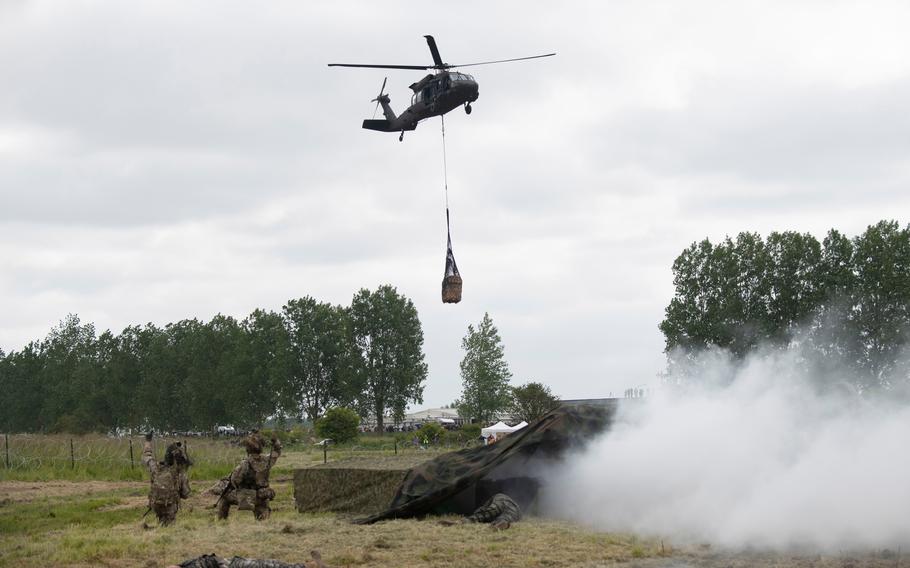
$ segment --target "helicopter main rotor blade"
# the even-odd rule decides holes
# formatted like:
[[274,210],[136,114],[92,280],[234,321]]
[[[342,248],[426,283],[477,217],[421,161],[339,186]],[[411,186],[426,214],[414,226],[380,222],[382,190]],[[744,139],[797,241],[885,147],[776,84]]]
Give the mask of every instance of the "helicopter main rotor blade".
[[428,66],[424,65],[420,66],[408,65],[389,65],[367,64],[346,64],[332,63],[327,66],[347,67],[370,68],[396,69],[417,70],[425,70],[433,68],[433,66]]
[[445,65],[442,60],[436,45],[435,39],[430,35],[425,35],[426,40],[432,55],[434,63],[434,67],[439,68],[443,68]]
[[534,56],[517,58],[511,59],[481,62],[467,64],[451,65],[446,65],[445,68],[456,68],[481,65],[509,62],[533,59],[547,57],[556,55],[556,53],[550,53],[548,54],[538,55]]

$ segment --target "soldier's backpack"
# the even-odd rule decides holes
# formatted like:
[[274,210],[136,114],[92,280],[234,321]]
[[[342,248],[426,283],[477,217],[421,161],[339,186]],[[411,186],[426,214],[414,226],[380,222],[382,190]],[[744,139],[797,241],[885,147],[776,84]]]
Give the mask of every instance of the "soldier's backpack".
[[268,457],[258,456],[258,459],[250,459],[249,461],[254,480],[254,485],[256,489],[268,488],[269,484],[270,464]]
[[179,497],[177,489],[177,475],[176,468],[168,467],[160,467],[152,478],[151,489],[149,496],[149,507],[163,507],[178,502]]

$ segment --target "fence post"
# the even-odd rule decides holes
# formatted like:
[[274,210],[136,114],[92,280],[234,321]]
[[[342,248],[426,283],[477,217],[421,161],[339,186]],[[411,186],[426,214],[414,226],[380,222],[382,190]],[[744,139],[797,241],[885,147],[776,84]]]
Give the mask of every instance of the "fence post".
[[5,433],[5,455],[6,469],[10,469],[9,446],[9,438],[8,433]]
[[131,470],[132,469],[134,468],[134,456],[133,445],[131,437],[129,439],[129,444]]
[[324,464],[327,463],[327,448],[328,444],[324,442],[323,444],[324,452]]
[[397,437],[394,441],[394,451],[395,455],[398,455],[398,450]]
[[74,469],[75,465],[74,454],[74,449],[73,440],[71,437],[70,441],[71,457],[71,469]]

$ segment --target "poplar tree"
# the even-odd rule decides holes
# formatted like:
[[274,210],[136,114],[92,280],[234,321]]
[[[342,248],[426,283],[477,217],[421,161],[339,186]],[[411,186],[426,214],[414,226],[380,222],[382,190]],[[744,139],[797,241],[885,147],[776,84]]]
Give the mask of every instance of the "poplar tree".
[[511,401],[511,391],[508,381],[512,375],[504,355],[504,348],[498,331],[488,313],[486,313],[477,328],[469,324],[467,333],[462,342],[465,355],[460,365],[463,388],[462,398],[458,403],[459,412],[463,417],[476,420],[482,423],[491,422],[498,413],[508,408]]

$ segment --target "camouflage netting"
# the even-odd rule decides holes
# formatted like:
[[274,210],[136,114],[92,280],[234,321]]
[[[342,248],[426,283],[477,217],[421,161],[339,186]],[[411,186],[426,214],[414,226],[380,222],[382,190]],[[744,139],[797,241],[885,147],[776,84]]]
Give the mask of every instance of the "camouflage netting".
[[298,512],[327,512],[370,514],[384,509],[407,473],[407,469],[389,469],[383,470],[340,467],[336,468],[311,468],[294,470],[294,496]]
[[507,492],[525,510],[534,500],[539,484],[538,480],[524,475],[535,470],[544,462],[558,459],[569,449],[580,446],[608,427],[614,414],[614,406],[562,406],[526,427],[491,445],[445,454],[411,469],[402,481],[394,498],[386,510],[356,522],[366,524],[393,518],[405,518],[434,513],[449,513],[468,514],[496,492]]

